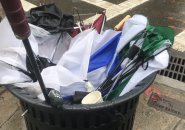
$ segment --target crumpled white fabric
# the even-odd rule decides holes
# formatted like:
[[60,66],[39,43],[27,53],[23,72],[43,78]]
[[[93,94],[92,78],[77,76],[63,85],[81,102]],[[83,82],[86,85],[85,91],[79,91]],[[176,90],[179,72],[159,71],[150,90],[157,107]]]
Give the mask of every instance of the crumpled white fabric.
[[25,92],[26,91],[31,95],[36,97],[40,94],[42,94],[42,91],[38,82],[27,82],[23,83],[19,82],[21,83],[16,83],[13,85],[20,87],[20,88],[24,88]]
[[[95,52],[109,41],[119,33],[121,32],[118,31],[110,30],[106,30],[106,31],[98,35],[95,40],[95,44],[93,44],[93,46],[91,54],[95,53]],[[87,78],[92,84],[96,89],[107,77],[107,66],[104,66],[100,68],[95,70],[88,73],[88,78]]]
[[38,44],[38,52],[39,56],[44,57],[50,59],[53,63],[57,64],[63,54],[69,49],[70,43],[72,39],[72,37],[66,32],[58,33],[53,35],[41,28],[33,25],[31,24],[29,24],[33,33],[32,33],[34,36]]
[[[70,89],[69,93],[61,92],[61,94],[69,95],[73,95],[75,91],[75,90],[84,91],[85,91],[85,88],[74,84],[84,83],[84,79],[85,81],[87,79],[87,75],[89,60],[91,52],[91,50],[95,37],[96,33],[97,34],[96,30],[87,30],[83,32],[82,33],[79,37],[75,37],[76,40],[73,40],[69,50],[65,52],[63,56],[61,58],[56,66],[49,67],[44,69],[41,74],[43,78],[44,82],[48,88],[53,88],[58,91],[60,91],[60,89],[64,90]],[[74,86],[72,87],[66,88],[69,86]],[[83,36],[83,38],[80,37]],[[82,34],[84,33],[85,35]]]
[[169,55],[167,51],[166,49],[165,51],[161,52],[161,53],[154,57],[155,58],[148,61],[148,66],[146,70],[143,69],[141,65],[131,78],[123,90],[120,95],[121,96],[125,94],[135,88],[138,83],[148,76],[154,72],[155,72],[159,70],[165,69],[168,66],[169,62]]
[[[97,33],[96,30],[92,30],[92,31],[82,38],[82,40],[78,41],[74,41],[73,45],[70,48],[62,57],[59,61],[57,65],[58,66],[60,65],[66,68],[71,71],[74,75],[77,75],[80,79],[85,80],[87,79],[87,74],[89,62],[89,60],[91,53],[91,49],[93,45],[95,37]],[[61,85],[64,86],[68,86],[66,85]]]
[[[10,62],[14,65],[20,67],[21,64],[23,66],[26,67],[22,64],[26,64],[22,61],[25,60],[25,56],[26,52],[22,42],[22,40],[17,39],[14,34],[8,21],[6,17],[5,17],[0,24],[0,40],[1,38],[0,50],[1,56],[0,54],[0,59],[3,60],[7,61],[9,64]],[[37,43],[33,35],[30,35],[29,40],[32,48],[35,54],[38,54],[38,48]]]
[[[0,48],[0,68],[1,66],[0,73],[2,78],[0,78],[0,84],[9,84],[19,82],[24,82],[33,81],[28,76],[17,70],[13,67],[10,66],[12,65],[26,71],[27,71],[26,64],[26,53],[22,40],[20,40],[15,37],[10,25],[6,17],[5,17],[0,24],[0,37],[1,41]],[[31,32],[32,32],[29,38],[29,39],[32,49],[36,55],[43,56],[41,57],[49,58],[52,62],[57,63],[66,50],[68,50],[71,39],[71,38],[68,33],[65,33],[52,35],[43,29],[30,24],[31,28]],[[9,78],[4,78],[4,77],[8,77]],[[23,87],[23,85],[20,86]],[[6,65],[9,64],[11,65]]]
[[46,37],[50,35],[50,34],[51,33],[46,30],[40,27],[36,26],[32,24],[29,24],[30,29],[32,33],[34,36],[42,38],[42,37]]
[[0,79],[0,83],[1,85],[10,84],[16,83],[27,82],[31,82],[32,80],[26,75],[14,69],[9,66],[7,66],[7,64],[0,63],[0,75],[1,73]]
[[103,81],[107,78],[107,74],[106,73],[107,67],[102,67],[100,68],[95,70],[88,73],[88,79],[92,84],[96,89],[102,82],[103,84]]
[[134,16],[126,21],[123,27],[122,31],[122,35],[119,42],[116,52],[119,53],[122,49],[123,48],[139,33],[143,31],[146,27],[148,23],[148,19],[145,16],[141,15],[134,15]]
[[[35,37],[34,38],[32,34],[29,38],[32,48],[35,53],[47,58],[52,59],[53,62],[58,65],[50,67],[44,69],[41,74],[43,78],[45,84],[47,88],[53,88],[58,91],[60,91],[63,96],[73,95],[75,91],[86,91],[85,84],[84,80],[89,80],[96,88],[104,81],[107,76],[107,67],[102,67],[92,72],[88,73],[88,68],[90,56],[95,52],[119,32],[111,30],[107,30],[102,34],[98,34],[95,30],[89,29],[84,31],[72,39],[68,34],[62,34],[63,37],[59,39],[61,34],[51,35],[46,32],[42,35],[43,34],[37,34],[37,30],[33,33]],[[0,48],[0,60],[9,63],[22,69],[26,70],[25,62],[26,54],[24,47],[21,40],[16,39],[6,18],[0,23],[0,37],[1,41]],[[167,67],[169,58],[167,51],[165,51],[160,54],[154,58],[154,60],[149,61],[149,65],[147,71],[140,67],[136,72],[120,95],[120,96],[126,93],[134,88],[137,84],[140,81],[155,71]],[[118,53],[133,37],[146,28],[147,22],[146,17],[139,15],[135,15],[130,19],[126,22],[122,32],[122,38],[121,38],[116,51]],[[24,74],[10,67],[5,64],[0,62],[0,74],[4,76],[0,76],[0,84],[16,83],[23,82],[31,82],[30,78]],[[37,95],[41,92],[38,86],[38,82],[34,83],[26,84],[15,84],[18,86],[23,87],[36,85]],[[37,28],[31,27],[35,29],[39,29]],[[139,78],[139,81],[135,80]],[[41,32],[44,30],[40,30]]]
[[[8,21],[6,17],[1,21],[0,26],[0,36],[1,42],[0,47],[1,49],[9,47],[24,47],[22,41],[22,40],[17,39],[14,34]],[[34,37],[32,36],[34,35],[30,35],[29,40],[32,48],[35,54],[38,54],[38,49],[37,42],[36,42]]]
[[[31,79],[26,75],[21,72],[17,71],[15,68],[10,66],[11,64],[12,65],[21,69],[26,70],[26,52],[23,45],[22,41],[18,39],[14,36],[14,34],[6,17],[5,17],[0,24],[0,37],[1,41],[0,48],[0,73],[1,77],[0,80],[0,84],[9,84],[19,82],[24,82],[31,81]],[[37,53],[38,55],[38,48],[37,43],[32,34],[29,38],[31,46],[36,55]],[[10,65],[8,65],[9,63]]]
[[116,31],[109,29],[107,30],[106,30],[100,34],[97,34],[96,39],[95,37],[94,42],[92,47],[91,56],[93,54],[99,49],[103,46],[114,37],[119,33],[120,33],[120,31]]
[[66,96],[73,95],[75,91],[86,91],[85,84],[84,80],[88,80],[95,86],[93,87],[97,87],[102,83],[106,76],[104,76],[106,68],[107,67],[103,67],[94,71],[90,73],[88,73],[88,68],[89,64],[90,56],[95,52],[113,37],[120,33],[113,30],[107,30],[102,34],[98,34],[96,30],[89,29],[84,31],[72,39],[71,43],[70,44],[69,50],[65,52],[63,56],[61,58],[56,66],[49,67],[44,69],[41,74],[42,74],[46,87],[53,88],[58,91],[60,91],[62,96]]
[[9,47],[5,48],[0,48],[0,62],[5,62],[16,67],[18,67],[24,70],[27,70],[26,65],[26,52],[24,48],[22,47]]

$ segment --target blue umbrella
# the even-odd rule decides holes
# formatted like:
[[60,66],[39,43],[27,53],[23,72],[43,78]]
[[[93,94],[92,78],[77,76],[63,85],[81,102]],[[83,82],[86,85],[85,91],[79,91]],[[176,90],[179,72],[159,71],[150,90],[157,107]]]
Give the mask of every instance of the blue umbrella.
[[115,36],[102,47],[98,50],[92,55],[91,54],[89,65],[88,72],[90,72],[104,66],[106,66],[111,62],[117,47],[121,34],[121,32],[119,33]]

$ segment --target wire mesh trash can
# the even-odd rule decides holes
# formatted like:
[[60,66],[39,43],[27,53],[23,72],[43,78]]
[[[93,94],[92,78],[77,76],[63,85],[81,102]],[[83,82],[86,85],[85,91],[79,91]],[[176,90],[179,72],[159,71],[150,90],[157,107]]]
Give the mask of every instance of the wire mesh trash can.
[[59,110],[54,108],[42,101],[26,92],[22,89],[11,85],[7,85],[6,88],[14,95],[19,99],[23,112],[27,110],[28,111],[24,116],[26,125],[28,130],[132,130],[136,110],[140,94],[150,86],[155,79],[156,73],[153,73],[138,84],[135,89],[120,97],[114,99],[110,101],[106,101],[100,104],[86,105],[77,104],[71,105],[63,105],[63,109]]

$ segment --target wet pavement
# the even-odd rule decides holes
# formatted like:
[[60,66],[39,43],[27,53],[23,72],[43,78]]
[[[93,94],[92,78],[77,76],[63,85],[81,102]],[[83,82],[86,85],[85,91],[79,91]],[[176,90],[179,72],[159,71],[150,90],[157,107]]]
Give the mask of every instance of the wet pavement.
[[[137,108],[136,115],[135,119],[134,126],[133,130],[185,130],[185,120],[172,115],[166,113],[162,111],[159,111],[153,108],[154,107],[149,107],[147,103],[149,99],[149,97],[144,94],[143,93],[140,97],[140,99],[139,104]],[[165,86],[158,83],[154,82],[151,86],[156,88],[159,92],[162,95],[166,95],[164,96],[170,97],[179,101],[185,102],[184,101],[185,93],[185,91],[183,91]]]
[[2,18],[2,17],[4,14],[4,12],[0,3],[0,22]]
[[127,0],[105,0],[105,1],[115,4],[119,4]]
[[[106,10],[102,8],[85,2],[78,0],[52,0],[54,1],[48,0],[43,1],[46,3],[53,3],[51,2],[55,3],[55,4],[58,8],[59,9],[64,13],[67,14],[73,14],[77,15],[77,11],[73,9],[76,8],[77,8],[79,13],[82,14],[89,14],[87,15],[82,15],[81,18],[83,20],[89,18],[87,17],[91,17],[97,13],[95,12],[100,12]],[[40,0],[27,0],[27,1],[32,3],[36,5],[39,5],[42,0],[38,1]],[[75,17],[78,21],[78,16],[76,16]]]
[[[177,34],[185,30],[185,1],[183,0],[149,0],[149,1],[128,11],[123,14],[119,15],[116,17],[108,21],[107,24],[108,27],[114,27],[116,23],[117,23],[128,14],[132,15],[137,14],[142,14],[148,17],[150,25],[163,26],[168,26],[174,28],[176,34]],[[78,7],[79,13],[84,14],[89,14],[91,15],[81,16],[83,20],[94,15],[97,11],[98,12],[105,10],[105,8],[103,8],[93,5],[81,0],[26,0],[34,4],[39,5],[40,2],[50,3],[54,2],[57,6],[58,8],[62,10],[63,13],[72,14],[74,13],[74,7]],[[103,2],[107,2],[118,5],[127,0],[106,0]],[[98,0],[101,1],[103,0]]]
[[185,30],[185,0],[151,0],[133,9],[110,20],[107,24],[111,27],[112,27],[128,14],[131,15],[138,14],[142,14],[149,18],[149,22],[151,25],[162,26],[168,26],[174,28],[176,34],[177,34]]

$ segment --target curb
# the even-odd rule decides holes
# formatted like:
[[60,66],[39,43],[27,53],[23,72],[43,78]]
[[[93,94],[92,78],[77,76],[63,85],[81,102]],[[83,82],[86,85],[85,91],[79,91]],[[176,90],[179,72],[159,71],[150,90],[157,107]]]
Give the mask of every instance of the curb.
[[171,78],[159,75],[157,75],[155,80],[154,83],[157,83],[163,85],[167,87],[169,87],[180,90],[185,92],[185,83],[179,81]]

